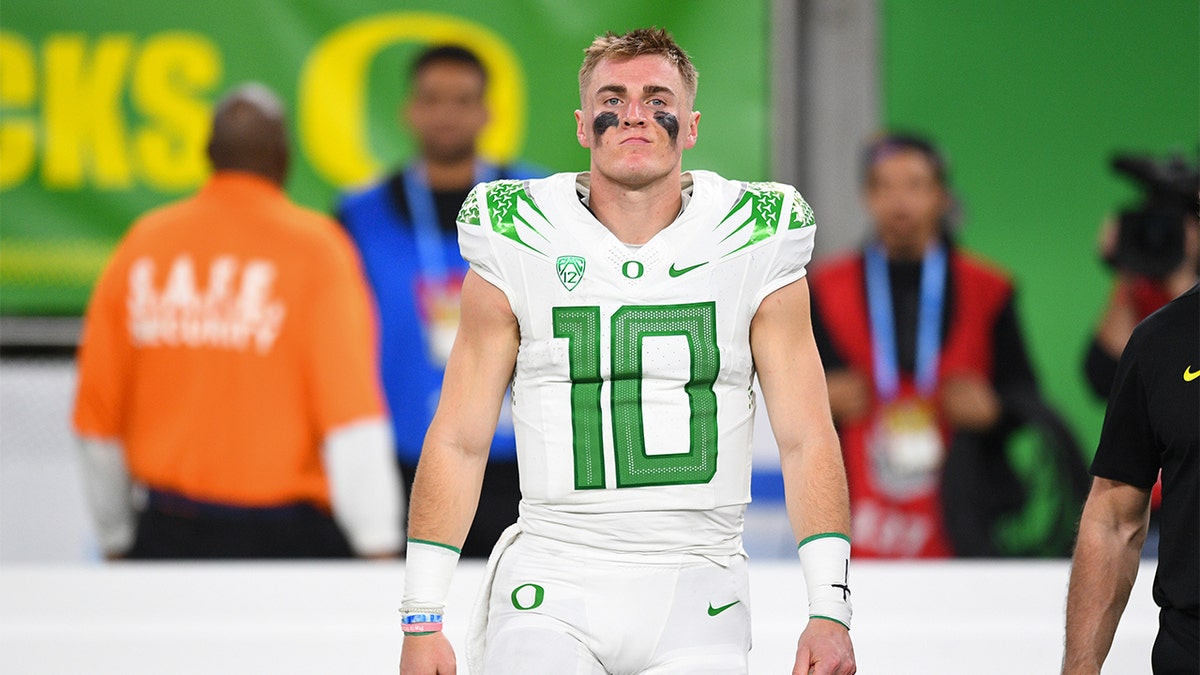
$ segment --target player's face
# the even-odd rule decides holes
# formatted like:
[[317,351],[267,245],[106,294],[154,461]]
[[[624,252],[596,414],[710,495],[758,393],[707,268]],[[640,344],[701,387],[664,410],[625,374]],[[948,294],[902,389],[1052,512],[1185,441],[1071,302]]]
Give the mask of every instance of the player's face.
[[678,69],[662,56],[646,55],[627,59],[608,59],[599,64],[584,87],[582,110],[576,111],[577,136],[581,146],[591,149],[591,169],[605,178],[630,188],[639,188],[680,170],[682,151],[696,145],[699,113],[691,110],[691,101]]
[[870,169],[866,197],[866,202],[883,245],[891,257],[912,259],[919,258],[938,235],[940,223],[949,205],[948,195],[937,179],[934,167],[922,153],[914,150],[902,150],[878,159]]
[[484,101],[484,79],[477,70],[467,65],[451,62],[433,62],[422,69],[414,80],[409,102],[406,109],[406,117],[425,158],[434,162],[452,162],[470,158],[474,154],[476,140],[489,120]]

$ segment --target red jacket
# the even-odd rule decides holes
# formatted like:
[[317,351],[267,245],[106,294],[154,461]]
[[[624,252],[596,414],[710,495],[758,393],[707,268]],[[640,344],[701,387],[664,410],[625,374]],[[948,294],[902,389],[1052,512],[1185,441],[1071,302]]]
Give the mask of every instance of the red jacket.
[[[819,318],[848,367],[869,377],[873,398],[869,414],[862,421],[840,424],[839,430],[849,482],[853,518],[852,537],[856,557],[947,557],[953,554],[942,520],[937,480],[914,491],[910,486],[902,490],[893,489],[869,450],[869,439],[883,408],[876,395],[863,257],[861,253],[823,263],[813,271],[810,281]],[[949,303],[949,326],[939,355],[938,382],[953,374],[972,373],[991,380],[994,348],[992,330],[1013,289],[1004,275],[954,248],[950,249],[948,273],[952,295],[945,300]],[[916,396],[916,385],[911,373],[900,373],[900,398]],[[939,418],[944,449],[949,447],[951,429]]]

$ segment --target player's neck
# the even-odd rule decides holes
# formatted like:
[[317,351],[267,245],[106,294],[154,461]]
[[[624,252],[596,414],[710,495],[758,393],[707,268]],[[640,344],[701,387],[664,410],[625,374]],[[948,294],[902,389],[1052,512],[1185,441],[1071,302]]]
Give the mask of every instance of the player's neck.
[[623,243],[637,245],[644,244],[676,219],[682,207],[681,178],[679,172],[673,172],[662,179],[636,189],[606,179],[594,170],[591,174],[589,201],[589,206],[597,219]]
[[475,165],[476,159],[473,155],[464,158],[447,161],[432,160],[427,158],[424,160],[429,188],[434,191],[446,191],[470,189],[475,183]]

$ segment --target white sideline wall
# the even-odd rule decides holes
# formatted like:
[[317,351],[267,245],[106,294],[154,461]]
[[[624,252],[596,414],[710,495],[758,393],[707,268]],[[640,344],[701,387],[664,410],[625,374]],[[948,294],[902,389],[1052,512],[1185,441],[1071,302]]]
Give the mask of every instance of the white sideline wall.
[[[0,568],[0,672],[30,675],[72,673],[136,675],[395,673],[401,641],[397,609],[403,586],[403,565],[396,562],[315,563],[8,565]],[[1062,647],[1064,602],[1069,569],[1066,562],[951,562],[927,563],[858,562],[850,571],[855,605],[853,635],[860,673],[898,675],[1058,673]],[[798,562],[771,560],[750,563],[753,642],[750,673],[790,673],[795,644],[805,617],[805,593]],[[1156,629],[1156,610],[1149,597],[1154,564],[1144,562],[1104,672],[1149,673],[1149,655]],[[464,630],[484,566],[479,561],[461,563],[449,595],[447,633],[460,657],[460,673],[465,673]],[[708,598],[699,598],[696,607],[701,612]]]

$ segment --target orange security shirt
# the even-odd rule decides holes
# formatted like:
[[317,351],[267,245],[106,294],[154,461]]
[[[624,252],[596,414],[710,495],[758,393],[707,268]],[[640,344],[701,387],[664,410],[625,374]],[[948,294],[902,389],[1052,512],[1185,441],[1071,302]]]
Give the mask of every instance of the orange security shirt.
[[248,173],[219,172],[193,197],[143,216],[128,232],[98,282],[87,312],[79,355],[79,383],[73,424],[80,435],[121,441],[132,477],[147,486],[201,500],[240,506],[270,506],[305,500],[329,508],[329,491],[320,453],[325,434],[340,426],[385,415],[378,378],[373,309],[355,250],[337,225],[325,217],[293,205],[274,184]]

